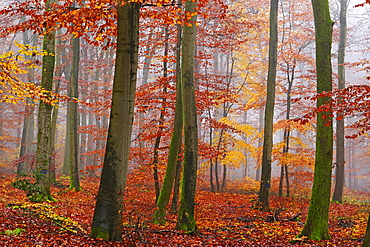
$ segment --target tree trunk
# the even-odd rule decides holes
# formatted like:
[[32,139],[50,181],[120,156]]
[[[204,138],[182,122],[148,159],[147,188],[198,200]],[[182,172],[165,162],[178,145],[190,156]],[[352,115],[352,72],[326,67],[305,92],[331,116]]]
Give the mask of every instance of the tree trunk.
[[[170,195],[172,190],[176,173],[181,167],[181,162],[178,168],[178,163],[179,155],[181,148],[182,140],[183,118],[182,100],[181,79],[180,59],[181,39],[181,26],[177,24],[177,35],[178,37],[176,51],[176,101],[174,121],[174,129],[172,135],[169,151],[167,167],[166,172],[160,193],[157,202],[156,207],[153,218],[155,224],[165,224],[165,217],[166,207],[170,199]],[[174,189],[174,197],[176,197],[176,191],[178,190]]]
[[[25,113],[23,123],[23,129],[21,142],[20,153],[19,157],[21,158],[25,156],[27,154],[34,152],[34,146],[33,142],[34,136],[34,106],[30,105],[32,104],[32,99],[28,98],[27,97],[26,101],[29,105],[25,105]],[[17,175],[21,175],[25,173],[29,172],[29,170],[34,168],[31,167],[31,163],[27,168],[27,163],[28,162],[24,161],[17,164]]]
[[[158,125],[160,126],[158,129],[155,142],[153,160],[153,164],[154,182],[156,194],[156,202],[158,201],[160,190],[158,171],[158,157],[159,153],[158,151],[159,149],[162,136],[163,128],[163,123],[165,115],[165,108],[166,98],[162,98],[162,108],[160,114],[159,122]],[[167,79],[168,75],[167,71],[168,61],[167,63],[168,49],[168,42],[167,42],[169,38],[168,27],[165,27],[165,43],[164,52],[163,73],[163,78],[165,81],[165,85],[163,89],[163,93],[166,94],[167,92]]]
[[69,157],[69,163],[70,185],[70,189],[74,189],[77,191],[81,190],[79,179],[78,164],[79,143],[78,132],[78,101],[77,103],[78,95],[78,85],[79,73],[80,51],[80,38],[72,38],[71,42],[72,44],[72,60],[71,73],[69,93],[70,101],[68,102],[70,111],[68,116],[69,120]]
[[[70,113],[70,104],[67,103],[67,110],[66,129],[64,149],[63,166],[62,171],[63,175],[70,175],[69,161],[70,159],[70,147],[69,149],[70,143],[70,133],[69,135],[70,130],[69,125],[70,127],[70,121],[69,117]],[[69,63],[64,69],[64,73],[66,81],[70,81],[71,79],[71,64]],[[67,59],[66,48],[62,48],[60,52],[61,52],[62,63],[64,64],[68,63]],[[66,42],[67,41],[62,42],[65,44]]]
[[[295,66],[292,67],[291,71],[292,71],[290,76],[290,67],[291,66],[287,65],[287,76],[288,86],[286,98],[287,103],[286,114],[286,120],[290,120],[291,100],[291,91],[293,83],[294,77]],[[283,187],[284,177],[285,175],[286,187],[286,196],[289,197],[290,195],[289,181],[288,172],[288,166],[285,162],[284,164],[281,164],[281,174],[279,188],[279,196],[282,197],[283,195]],[[285,144],[283,150],[283,157],[286,157],[289,151],[290,137],[290,129],[291,128],[287,127],[284,130],[284,142]]]
[[[59,108],[59,102],[57,102],[57,104],[53,106],[52,112],[51,127],[51,131],[50,148],[52,156],[49,169],[49,176],[50,180],[52,183],[56,183],[56,157],[57,135],[57,124]],[[56,78],[59,78],[62,76],[61,61],[62,61],[60,49],[61,38],[57,38],[55,42],[56,42],[55,55],[55,69],[54,74]],[[54,93],[59,93],[60,81],[60,79],[58,79],[57,81],[56,79]],[[59,36],[60,32],[60,30],[58,30],[55,36]]]
[[[210,174],[210,184],[211,192],[213,192],[215,191],[214,187],[213,176],[213,168],[214,164],[213,163],[212,152],[213,134],[213,130],[212,126],[210,126],[209,133],[209,138],[210,156],[209,160],[210,164],[209,172]],[[208,109],[208,116],[210,120],[211,118],[211,111],[212,110]]]
[[[333,196],[332,200],[338,202],[342,203],[344,182],[345,178],[344,174],[345,155],[344,142],[345,138],[344,131],[344,121],[345,120],[341,119],[336,121],[336,168],[335,187]],[[338,50],[338,89],[345,89],[345,58],[346,36],[346,30],[347,28],[346,17],[348,0],[340,0],[340,38]],[[340,117],[343,115],[339,115],[336,117]]]
[[267,83],[267,94],[265,111],[264,130],[263,155],[262,153],[262,170],[260,187],[259,196],[259,201],[262,205],[262,211],[268,211],[269,209],[270,188],[271,184],[271,161],[273,141],[273,121],[274,115],[275,93],[276,70],[277,56],[277,45],[278,41],[277,24],[278,0],[271,0],[270,7],[270,30],[269,53],[268,78]]
[[[51,128],[50,151],[52,156],[50,160],[49,175],[50,181],[55,184],[56,180],[56,150],[57,130],[57,125],[58,113],[59,109],[57,105],[53,107],[52,111]],[[55,94],[59,92],[59,86],[60,82],[58,80],[57,83],[55,90]]]
[[[190,24],[184,26],[184,35],[182,47],[182,81],[184,129],[184,164],[182,181],[181,185],[180,206],[178,213],[177,229],[193,232],[197,230],[194,209],[195,203],[196,181],[197,172],[198,150],[197,118],[195,94],[194,75],[194,62],[196,35],[196,28],[197,16],[196,14],[191,17]],[[196,13],[197,1],[186,1],[185,6],[185,12],[192,13]]]
[[[32,99],[27,97],[26,101],[24,118],[23,123],[23,127],[21,143],[20,152],[20,158],[27,154],[34,152],[35,150],[33,142],[34,138],[34,112],[35,108],[32,104]],[[17,176],[27,172],[32,168],[30,163],[29,169],[26,169],[26,162],[21,162],[17,164]],[[27,78],[30,83],[34,83],[35,68],[31,68],[27,74]],[[29,44],[29,39],[27,35],[27,32],[23,32],[23,45]],[[33,42],[32,46],[37,46],[37,40],[36,35],[33,35]],[[31,59],[30,56],[26,56],[27,61]]]
[[[37,199],[38,201],[45,200],[53,200],[50,191],[50,180],[47,174],[50,164],[50,158],[51,154],[50,149],[50,141],[51,135],[50,131],[51,127],[51,119],[52,107],[50,104],[40,101],[39,105],[38,122],[38,133],[37,138],[38,138],[36,154],[36,182],[41,185],[42,189]],[[55,62],[55,30],[48,30],[49,32],[44,36],[43,43],[43,48],[48,54],[43,56],[42,61],[42,72],[41,87],[50,92],[53,90],[53,77]],[[48,0],[46,3],[46,11],[48,11],[51,4],[56,2],[53,0]]]
[[[313,240],[329,239],[328,224],[328,216],[330,200],[331,186],[332,159],[333,151],[333,130],[331,112],[322,112],[317,114],[316,143],[316,150],[313,186],[308,215],[302,234]],[[321,93],[325,91],[328,92],[332,90],[331,47],[332,41],[332,29],[333,23],[330,18],[329,5],[328,0],[312,0],[315,26],[316,46],[316,64],[317,86],[317,92]],[[318,107],[330,101],[330,98],[318,98],[317,103]]]
[[94,214],[90,236],[96,238],[100,238],[110,241],[122,241],[122,210],[127,170],[129,159],[129,154],[131,139],[134,110],[135,90],[137,78],[138,54],[140,5],[135,2],[120,1],[118,8],[118,23],[117,46],[111,111],[106,150],[99,189]]
[[368,223],[367,221],[367,226],[365,235],[362,247],[369,247],[370,245],[370,216],[369,214]]
[[[182,160],[178,155],[178,160],[177,160],[175,176],[174,181],[173,190],[173,194],[171,206],[171,211],[172,213],[176,213],[178,209],[179,194],[180,188],[180,184],[182,168]],[[180,154],[181,152],[181,148],[180,146],[179,153]]]
[[[259,113],[259,133],[261,133],[263,128],[264,120],[264,111],[262,107],[261,106]],[[257,160],[256,175],[255,180],[257,181],[261,181],[261,169],[262,171],[261,165],[263,164],[260,164],[261,158],[258,158]],[[260,139],[258,142],[258,149],[260,149],[263,145],[263,143]]]

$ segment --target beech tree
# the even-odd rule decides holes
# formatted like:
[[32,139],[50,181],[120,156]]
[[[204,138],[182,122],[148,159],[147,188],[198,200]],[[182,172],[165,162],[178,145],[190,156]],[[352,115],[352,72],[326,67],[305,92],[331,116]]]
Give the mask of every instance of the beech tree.
[[[19,156],[21,160],[23,156],[34,152],[35,150],[33,142],[34,138],[34,114],[35,108],[32,104],[31,105],[32,101],[31,97],[26,99],[27,105],[25,105],[25,110],[23,124],[22,138],[21,141],[20,154]],[[30,38],[28,32],[23,32],[22,36],[24,45],[32,44],[32,46],[36,46],[37,42],[37,36],[32,34]],[[21,162],[17,164],[17,174],[20,175],[23,173],[27,172],[26,166],[26,162]],[[27,78],[30,83],[34,83],[35,72],[35,68],[31,68],[27,74]],[[31,59],[30,55],[25,55],[25,59]]]
[[267,96],[265,109],[264,132],[263,150],[262,159],[262,167],[261,180],[259,194],[259,200],[262,204],[262,208],[265,212],[269,210],[269,198],[271,182],[271,166],[273,139],[273,118],[274,114],[275,92],[276,69],[277,57],[277,48],[278,36],[277,29],[278,25],[277,21],[278,5],[278,0],[271,0],[270,7],[270,30],[269,53],[269,61],[267,85]]
[[[36,154],[36,171],[38,174],[36,178],[38,183],[41,185],[42,189],[41,194],[34,200],[53,200],[50,191],[50,181],[48,173],[51,156],[50,147],[51,131],[50,133],[51,125],[52,104],[51,104],[40,101],[39,105],[38,122],[37,147]],[[42,59],[42,75],[41,86],[50,92],[52,91],[55,60],[55,30],[49,30],[52,27],[46,26],[45,31],[46,33],[43,39],[43,49],[48,53]],[[54,0],[48,0],[45,5],[46,11],[50,10],[50,6],[57,1]]]
[[[174,123],[174,129],[172,135],[170,146],[168,153],[168,160],[167,165],[166,172],[161,189],[156,205],[156,207],[153,218],[155,224],[165,224],[165,214],[167,205],[169,201],[175,178],[176,173],[179,169],[178,164],[179,153],[181,149],[182,142],[183,124],[182,90],[181,79],[181,70],[180,66],[181,52],[181,34],[182,30],[181,25],[177,24],[177,33],[176,56],[176,97]],[[174,195],[176,192],[174,189]]]
[[[345,166],[345,145],[344,138],[345,140],[344,126],[344,119],[338,119],[336,122],[336,154],[335,185],[333,197],[333,201],[342,202],[345,173],[344,164]],[[347,12],[347,8],[349,0],[340,0],[340,31],[338,51],[338,89],[340,90],[345,88],[345,56],[347,24],[347,20],[346,16]],[[337,118],[342,115],[343,114],[338,114]]]
[[92,224],[90,236],[96,238],[100,238],[111,241],[122,241],[122,209],[129,155],[134,109],[135,91],[137,76],[139,32],[139,13],[140,6],[138,2],[119,1],[117,9],[117,44],[115,68],[113,86],[112,104],[111,109],[107,143],[100,183]]
[[[312,240],[330,239],[328,229],[328,217],[330,200],[331,186],[331,178],[333,154],[333,128],[330,107],[328,111],[319,112],[317,115],[316,140],[316,152],[315,159],[314,178],[308,216],[304,227],[300,233]],[[328,0],[312,0],[315,27],[316,61],[317,93],[328,92],[332,90],[332,72],[331,59],[332,29],[333,23],[330,18],[329,5]],[[324,104],[330,102],[330,97],[319,97],[317,100],[317,108]]]
[[196,35],[196,30],[197,16],[196,11],[197,5],[197,1],[186,1],[185,6],[185,12],[190,13],[192,17],[184,27],[182,49],[182,68],[181,73],[182,77],[181,86],[182,84],[183,102],[184,136],[184,165],[181,185],[180,204],[178,216],[177,228],[189,232],[193,232],[197,229],[196,225],[194,208],[195,204],[196,180],[198,156],[198,140],[197,117],[197,113],[195,97],[194,72],[194,62]]
[[71,99],[68,103],[69,105],[69,116],[68,114],[69,122],[69,159],[70,188],[72,189],[81,190],[80,186],[78,170],[79,159],[78,155],[79,149],[78,134],[77,130],[78,126],[78,101],[77,103],[78,95],[78,85],[79,73],[80,51],[80,38],[76,37],[71,39],[72,47],[72,58],[71,75],[70,82],[69,95]]

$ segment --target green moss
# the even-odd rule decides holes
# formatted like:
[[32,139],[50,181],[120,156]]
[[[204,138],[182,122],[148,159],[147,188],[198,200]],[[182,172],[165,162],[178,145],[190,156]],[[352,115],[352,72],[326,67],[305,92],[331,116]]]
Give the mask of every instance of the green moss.
[[104,240],[109,241],[109,234],[108,230],[102,227],[92,227],[92,228],[91,232],[90,237],[95,238],[103,239]]
[[166,223],[166,219],[165,217],[166,213],[164,209],[163,208],[159,208],[157,207],[154,213],[153,219],[153,223],[157,225],[164,225]]
[[25,229],[17,228],[13,230],[5,230],[5,232],[0,232],[0,234],[11,236],[19,235],[23,234],[26,230]]

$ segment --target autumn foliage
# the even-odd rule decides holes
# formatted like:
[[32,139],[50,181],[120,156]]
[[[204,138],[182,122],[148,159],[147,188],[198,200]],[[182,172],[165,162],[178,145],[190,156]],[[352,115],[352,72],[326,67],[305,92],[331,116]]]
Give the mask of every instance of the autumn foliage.
[[196,210],[199,231],[198,235],[193,236],[174,229],[176,216],[172,214],[167,216],[167,224],[163,226],[153,225],[151,219],[154,208],[155,193],[152,184],[147,180],[142,180],[138,183],[134,176],[130,176],[125,198],[123,243],[105,242],[89,238],[87,233],[91,224],[91,220],[98,183],[97,179],[82,179],[83,192],[68,191],[68,178],[58,178],[58,185],[51,189],[58,202],[28,203],[24,193],[10,186],[15,177],[2,175],[0,182],[1,190],[0,204],[1,214],[0,239],[3,245],[32,246],[40,245],[45,246],[87,246],[187,246],[191,245],[204,246],[228,245],[233,246],[308,246],[312,245],[339,246],[355,246],[360,244],[365,231],[367,213],[364,205],[368,194],[348,191],[344,204],[332,203],[330,207],[330,231],[332,239],[318,242],[314,242],[303,239],[295,239],[303,225],[307,214],[309,200],[298,197],[288,198],[280,198],[273,196],[271,203],[271,213],[266,213],[258,210],[257,196],[247,191],[241,194],[239,190],[217,193],[213,193],[203,190],[199,190],[196,199]]

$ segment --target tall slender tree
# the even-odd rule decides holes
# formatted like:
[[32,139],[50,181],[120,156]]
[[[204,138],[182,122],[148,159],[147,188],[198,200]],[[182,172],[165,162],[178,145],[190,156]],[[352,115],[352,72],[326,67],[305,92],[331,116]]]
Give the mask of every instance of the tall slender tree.
[[193,232],[197,230],[194,210],[195,202],[196,182],[198,155],[198,141],[197,118],[195,95],[194,74],[194,64],[196,36],[196,30],[197,16],[196,11],[197,5],[197,1],[192,1],[188,0],[185,4],[185,13],[191,13],[192,17],[184,27],[182,49],[182,77],[183,107],[184,129],[184,162],[183,175],[181,185],[180,205],[178,213],[178,217],[177,228],[189,232]]
[[[36,156],[36,182],[41,185],[42,189],[41,193],[36,200],[53,200],[50,191],[50,181],[48,173],[51,155],[50,147],[51,131],[51,123],[52,105],[42,101],[39,102],[38,125],[37,145]],[[49,29],[52,27],[46,26],[45,31],[46,33],[43,39],[43,49],[48,53],[42,57],[42,73],[41,86],[45,89],[51,92],[53,88],[53,80],[55,61],[55,30]],[[51,5],[57,1],[54,0],[47,0],[45,5],[46,11],[50,11]]]
[[178,23],[177,28],[177,33],[176,60],[176,101],[174,121],[174,129],[172,135],[168,157],[166,172],[160,193],[157,201],[156,208],[153,218],[156,224],[165,224],[165,217],[166,207],[170,199],[170,197],[173,186],[177,168],[178,158],[179,153],[181,148],[182,140],[183,121],[182,102],[181,77],[180,63],[181,47],[181,34],[182,28]]
[[[333,129],[331,112],[321,112],[317,114],[316,141],[316,152],[315,159],[314,178],[312,191],[308,215],[306,222],[301,234],[312,240],[330,239],[328,229],[328,217],[330,200],[331,186],[331,180],[333,153]],[[321,93],[325,91],[327,92],[332,90],[332,74],[331,57],[332,35],[332,29],[333,23],[330,17],[329,5],[328,0],[312,0],[315,27],[316,59],[317,92]],[[330,102],[330,98],[326,97],[317,98],[317,107]]]
[[131,139],[134,110],[135,90],[137,78],[138,55],[140,3],[125,0],[118,2],[117,44],[115,68],[113,86],[112,104],[106,149],[100,184],[93,218],[90,236],[93,237],[111,241],[122,241],[122,213],[123,199],[125,187]]
[[260,186],[259,195],[259,201],[262,205],[262,210],[267,211],[269,210],[269,203],[271,180],[271,163],[273,140],[273,121],[274,115],[275,93],[276,70],[277,58],[277,52],[278,34],[277,29],[278,25],[277,21],[278,5],[279,0],[271,0],[270,5],[270,30],[269,53],[268,71],[267,88],[267,94],[265,110],[264,127],[264,140],[263,144],[262,165],[262,169]]
[[[335,182],[335,187],[333,197],[333,201],[342,202],[343,196],[343,191],[345,176],[344,168],[345,162],[345,146],[344,123],[344,119],[338,119],[336,122],[336,164],[335,175],[336,173]],[[340,0],[340,37],[338,49],[338,89],[345,89],[345,51],[346,43],[347,21],[346,14],[347,12],[348,0]]]
[[[32,99],[27,97],[26,101],[24,118],[23,123],[23,127],[21,143],[20,152],[20,158],[27,154],[35,151],[33,142],[34,138],[34,112],[35,108],[32,104]],[[37,40],[36,35],[28,36],[28,32],[23,32],[23,45],[27,45],[32,42],[32,46],[37,46]],[[20,175],[23,173],[27,172],[26,166],[26,162],[21,162],[17,164],[17,174]],[[27,74],[27,78],[30,83],[34,83],[35,72],[35,68],[31,68]],[[28,60],[31,60],[31,57],[28,55],[24,57]]]
[[69,122],[69,151],[69,163],[70,185],[70,189],[81,190],[79,179],[78,167],[79,161],[78,163],[79,158],[78,154],[79,150],[79,138],[77,130],[78,128],[78,101],[77,103],[78,95],[78,85],[79,73],[80,51],[80,37],[74,37],[71,39],[72,47],[72,60],[71,73],[69,93],[70,101],[68,102],[69,106],[69,116],[68,114]]

